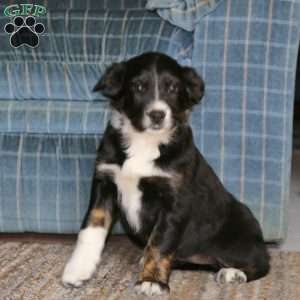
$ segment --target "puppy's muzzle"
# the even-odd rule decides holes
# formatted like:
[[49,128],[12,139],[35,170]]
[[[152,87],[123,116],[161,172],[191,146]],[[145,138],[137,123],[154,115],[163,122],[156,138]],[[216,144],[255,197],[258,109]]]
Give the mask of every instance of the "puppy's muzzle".
[[165,118],[166,114],[164,111],[160,110],[152,110],[146,114],[149,116],[149,117],[152,123],[152,124],[157,125],[161,125]]

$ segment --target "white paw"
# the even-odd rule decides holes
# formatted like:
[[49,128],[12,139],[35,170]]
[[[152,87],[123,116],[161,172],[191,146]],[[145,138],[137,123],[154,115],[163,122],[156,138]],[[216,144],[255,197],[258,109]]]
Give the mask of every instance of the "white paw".
[[91,278],[96,269],[98,263],[98,259],[93,258],[95,259],[88,258],[81,256],[75,255],[71,257],[71,258],[65,267],[62,278],[62,281],[65,286],[70,286],[78,287],[82,285],[84,281],[85,281]]
[[219,284],[232,283],[239,283],[239,284],[247,282],[247,278],[246,274],[242,271],[234,268],[222,268],[218,273],[216,279]]
[[102,231],[98,229],[88,228],[80,232],[77,244],[73,253],[70,259],[66,265],[62,277],[62,283],[66,286],[71,286],[78,287],[82,285],[84,281],[90,279],[95,271],[97,266],[100,261],[101,253],[103,248],[104,242],[104,235],[101,236]]
[[168,287],[163,287],[159,284],[154,282],[153,282],[146,281],[138,283],[135,287],[136,291],[141,294],[144,294],[148,296],[158,295],[162,295],[168,293],[169,291]]

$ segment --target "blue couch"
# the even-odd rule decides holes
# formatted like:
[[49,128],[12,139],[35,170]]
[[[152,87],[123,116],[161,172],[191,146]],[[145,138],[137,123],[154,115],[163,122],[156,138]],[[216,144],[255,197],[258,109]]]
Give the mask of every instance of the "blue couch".
[[[46,27],[38,47],[33,49],[23,46],[15,49],[10,46],[8,33],[0,32],[1,45],[0,52],[0,232],[19,232],[74,233],[78,231],[88,205],[91,180],[96,149],[110,114],[107,100],[91,92],[93,87],[104,71],[112,62],[124,60],[146,51],[159,51],[170,55],[183,64],[195,67],[206,81],[206,95],[201,104],[195,108],[191,120],[197,145],[229,190],[250,207],[262,225],[266,239],[272,241],[280,241],[284,239],[287,227],[287,213],[290,177],[294,84],[300,22],[300,2],[296,0],[251,0],[247,1],[213,0],[207,1],[197,0],[128,0],[106,1],[53,0],[49,1],[34,1],[47,6],[47,14],[36,19]],[[0,29],[11,20],[7,16],[0,15]],[[1,1],[1,10],[11,3],[23,3],[27,1]],[[116,225],[114,232],[122,231],[121,225]]]

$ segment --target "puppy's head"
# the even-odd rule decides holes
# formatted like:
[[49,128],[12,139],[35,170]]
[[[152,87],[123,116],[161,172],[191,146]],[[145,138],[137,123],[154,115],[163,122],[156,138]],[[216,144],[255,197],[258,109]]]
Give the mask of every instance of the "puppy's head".
[[175,60],[163,54],[153,52],[144,54],[133,58],[125,62],[117,63],[113,64],[106,72],[95,86],[94,91],[101,91],[104,96],[110,98],[112,107],[118,111],[121,115],[125,115],[130,121],[134,128],[139,131],[150,131],[157,132],[170,129],[174,127],[179,123],[186,122],[188,114],[193,106],[201,100],[204,92],[204,85],[203,81],[193,68],[180,66]]

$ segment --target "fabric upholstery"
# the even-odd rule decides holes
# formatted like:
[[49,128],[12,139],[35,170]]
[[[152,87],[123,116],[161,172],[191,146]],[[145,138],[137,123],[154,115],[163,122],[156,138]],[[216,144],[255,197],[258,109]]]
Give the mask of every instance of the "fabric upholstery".
[[103,133],[110,115],[109,105],[107,101],[54,101],[44,100],[38,101],[34,100],[20,101],[13,100],[5,101],[0,101],[0,124],[1,132],[10,133],[24,133],[73,134],[97,134],[101,135]]
[[[0,134],[0,232],[26,232],[67,233],[76,233],[79,229],[88,206],[91,179],[94,168],[94,162],[99,141],[99,135],[85,135],[83,139],[81,135],[53,134],[49,135],[35,134]],[[115,231],[121,232],[120,225],[116,224]]]
[[228,0],[221,3],[211,16],[210,14],[195,27],[193,63],[203,76],[207,84],[207,97],[201,108],[197,140],[200,141],[200,148],[209,159],[223,182],[239,199],[247,204],[255,214],[263,228],[266,238],[273,240],[283,239],[287,230],[292,140],[292,132],[295,74],[296,62],[299,44],[300,8],[300,1],[277,1],[264,0],[238,1]]
[[157,13],[163,18],[166,19],[173,24],[182,28],[188,31],[193,31],[197,25],[200,20],[206,15],[212,12],[217,6],[221,2],[227,0],[175,0],[177,1],[169,0],[148,0],[146,7],[151,10],[157,9]]
[[[187,33],[163,20],[155,13],[142,10],[50,10],[45,17],[36,18],[46,26],[45,32],[40,38],[39,46],[33,50],[29,47],[11,48],[8,35],[1,35],[0,64],[0,100],[38,100],[81,101],[103,100],[99,94],[92,93],[92,89],[105,70],[111,63],[123,60],[147,51],[157,51],[167,53],[183,63],[189,55],[192,45],[192,35]],[[3,15],[0,18],[0,27],[3,28],[10,18]]]

